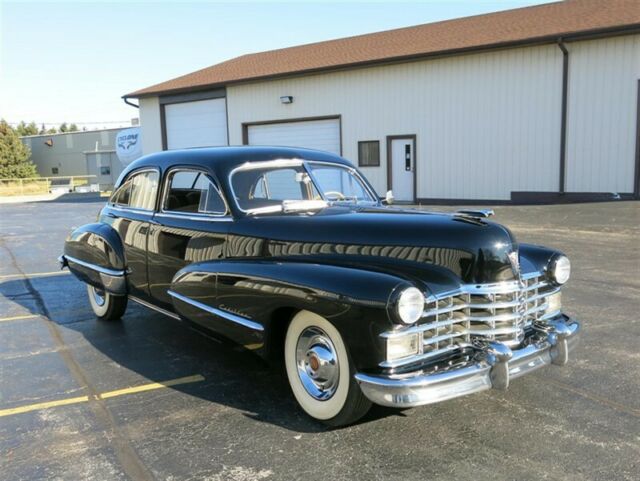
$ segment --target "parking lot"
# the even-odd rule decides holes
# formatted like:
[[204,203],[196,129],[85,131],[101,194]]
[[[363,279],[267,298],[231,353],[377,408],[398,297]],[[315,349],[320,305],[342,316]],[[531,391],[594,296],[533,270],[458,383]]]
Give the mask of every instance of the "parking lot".
[[360,424],[332,431],[308,419],[297,407],[281,368],[267,365],[249,352],[190,330],[183,324],[132,303],[121,322],[103,323],[93,318],[83,284],[56,265],[65,237],[72,228],[93,221],[104,199],[90,195],[49,201],[0,205],[0,479],[16,479],[251,480],[490,479],[637,480],[640,472],[640,227],[640,202],[628,202],[550,206],[496,206],[496,220],[509,226],[522,241],[544,244],[563,250],[573,261],[573,275],[562,296],[567,311],[583,321],[583,340],[567,368],[552,366],[515,381],[507,392],[491,391],[440,404],[401,411],[375,407]]

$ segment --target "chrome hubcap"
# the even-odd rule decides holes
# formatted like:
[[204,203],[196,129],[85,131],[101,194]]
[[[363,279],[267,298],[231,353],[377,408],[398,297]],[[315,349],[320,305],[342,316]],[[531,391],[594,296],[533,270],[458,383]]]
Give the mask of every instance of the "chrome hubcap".
[[339,377],[339,365],[335,348],[328,335],[321,329],[317,327],[305,328],[299,337],[296,348],[296,361],[299,377],[306,391],[314,398],[320,400],[328,400],[334,395],[338,385]]
[[105,303],[106,299],[106,295],[104,290],[95,288],[96,287],[92,287],[92,292],[95,303],[99,306],[103,306]]

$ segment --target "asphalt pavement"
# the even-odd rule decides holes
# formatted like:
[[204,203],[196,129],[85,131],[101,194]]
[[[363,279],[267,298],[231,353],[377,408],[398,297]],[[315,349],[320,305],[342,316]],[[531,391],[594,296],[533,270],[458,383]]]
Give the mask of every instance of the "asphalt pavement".
[[[572,260],[573,275],[563,292],[564,309],[584,322],[581,345],[565,368],[551,366],[514,381],[507,392],[489,391],[435,405],[400,411],[376,406],[360,423],[346,428],[330,430],[306,417],[296,405],[281,367],[267,365],[248,351],[191,330],[184,324],[132,303],[121,322],[98,322],[91,313],[84,285],[66,271],[59,271],[56,259],[71,228],[93,221],[104,200],[91,194],[43,201],[0,205],[0,479],[5,480],[63,479],[68,480],[362,480],[635,480],[640,479],[640,202],[625,202],[544,206],[498,206],[495,219],[511,228],[520,241],[543,244],[563,250]],[[438,205],[435,210],[456,210]]]

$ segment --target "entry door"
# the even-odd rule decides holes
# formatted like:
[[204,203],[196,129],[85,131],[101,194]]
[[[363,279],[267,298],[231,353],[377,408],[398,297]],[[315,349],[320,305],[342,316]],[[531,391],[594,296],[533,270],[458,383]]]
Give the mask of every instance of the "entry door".
[[415,137],[389,137],[388,141],[390,157],[390,168],[388,169],[390,176],[390,180],[389,185],[393,192],[395,200],[402,202],[414,202],[415,198],[414,186],[415,166]]

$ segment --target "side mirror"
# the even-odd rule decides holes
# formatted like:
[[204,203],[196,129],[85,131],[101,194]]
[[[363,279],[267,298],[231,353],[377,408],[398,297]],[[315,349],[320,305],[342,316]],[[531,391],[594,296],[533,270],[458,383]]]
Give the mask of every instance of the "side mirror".
[[392,190],[388,190],[386,193],[385,197],[382,199],[382,203],[388,205],[392,205],[394,202],[394,198]]

